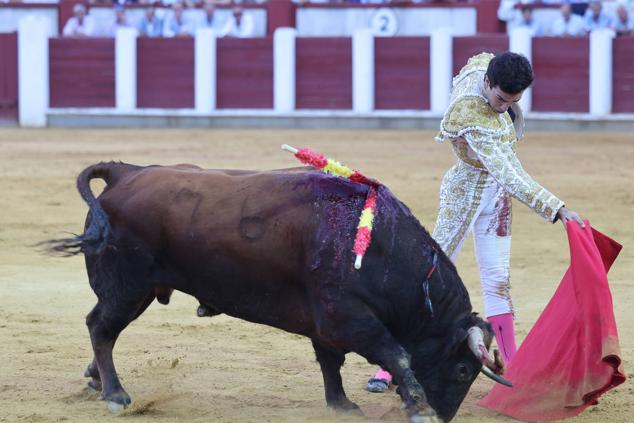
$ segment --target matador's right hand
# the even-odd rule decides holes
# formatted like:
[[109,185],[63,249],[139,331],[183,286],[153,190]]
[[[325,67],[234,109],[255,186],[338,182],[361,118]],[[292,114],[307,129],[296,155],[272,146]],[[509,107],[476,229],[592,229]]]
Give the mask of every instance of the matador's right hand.
[[575,211],[569,210],[564,206],[562,206],[557,213],[557,218],[561,221],[565,228],[568,221],[575,221],[581,226],[579,227],[585,228],[585,224],[580,216]]

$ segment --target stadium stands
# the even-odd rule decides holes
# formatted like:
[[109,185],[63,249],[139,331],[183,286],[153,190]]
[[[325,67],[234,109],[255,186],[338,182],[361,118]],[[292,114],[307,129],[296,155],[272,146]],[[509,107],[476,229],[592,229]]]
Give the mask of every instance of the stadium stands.
[[[350,113],[373,113],[379,111],[402,111],[438,114],[446,107],[451,76],[457,72],[469,56],[481,51],[499,52],[509,49],[521,52],[532,60],[537,76],[533,89],[524,96],[523,105],[528,111],[544,113],[579,113],[597,117],[617,113],[634,113],[634,101],[630,94],[634,81],[634,38],[629,36],[627,14],[618,37],[609,29],[573,38],[536,35],[530,25],[511,25],[508,33],[498,18],[503,3],[478,1],[421,3],[403,2],[386,5],[340,2],[333,4],[280,0],[239,4],[241,14],[249,16],[250,26],[247,31],[234,21],[235,5],[209,1],[186,8],[189,30],[171,40],[164,38],[169,9],[143,5],[119,6],[92,4],[88,15],[98,21],[94,36],[58,38],[61,19],[78,3],[64,0],[60,4],[0,5],[0,26],[6,34],[0,35],[0,87],[19,85],[25,88],[0,91],[1,115],[19,116],[22,124],[46,124],[48,114],[80,109],[105,109],[114,114],[146,114],[152,111],[206,114],[224,110],[284,112],[326,110]],[[138,33],[147,10],[155,10],[157,33],[149,38],[144,30]],[[46,69],[46,83],[34,93],[36,85],[23,82],[43,75],[33,60]],[[534,16],[540,11],[559,13],[559,4],[532,4]],[[615,23],[622,4],[612,3],[602,8]],[[31,66],[17,66],[21,48],[31,56]],[[7,27],[8,12],[17,11],[14,28]],[[19,37],[36,42],[17,45]],[[31,23],[18,25],[28,15]],[[204,7],[213,11],[209,19]],[[378,13],[382,21],[377,24],[375,18]]]

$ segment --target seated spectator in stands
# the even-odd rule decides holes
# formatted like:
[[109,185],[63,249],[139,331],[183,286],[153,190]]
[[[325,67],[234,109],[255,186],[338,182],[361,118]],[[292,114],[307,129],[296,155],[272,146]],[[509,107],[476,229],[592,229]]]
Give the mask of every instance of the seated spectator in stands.
[[63,29],[63,36],[68,37],[84,37],[96,35],[96,27],[94,19],[90,16],[87,15],[86,6],[80,3],[76,3],[73,8],[73,17],[69,18]]
[[[497,15],[498,19],[502,21],[507,23],[507,28],[509,30],[518,24],[522,19],[522,13],[524,13],[519,10],[523,11],[524,7],[530,7],[526,5],[538,2],[534,0],[501,0],[498,7],[497,11]],[[517,8],[522,4],[522,8]],[[532,10],[528,13],[532,14]],[[561,0],[557,0],[558,2]]]
[[144,16],[139,23],[139,28],[138,28],[140,36],[153,37],[162,37],[163,23],[156,15],[155,6],[151,5],[146,8]]
[[174,37],[193,36],[193,29],[190,23],[185,18],[183,14],[184,8],[183,3],[177,2],[172,4],[172,13],[168,15],[164,22],[163,31],[163,36],[168,37]]
[[583,17],[572,13],[571,5],[568,3],[563,3],[560,9],[562,15],[553,22],[553,25],[551,31],[551,35],[558,36],[581,36],[586,34]]
[[124,27],[132,27],[128,21],[125,8],[123,5],[117,4],[113,8],[115,14],[115,18],[110,27],[106,29],[106,34],[104,35],[111,36],[115,36],[118,29]]
[[619,5],[616,11],[616,18],[612,22],[612,28],[618,36],[630,35],[634,35],[634,19],[631,18],[625,5]]
[[592,0],[589,2],[589,6],[584,15],[585,27],[586,31],[590,32],[596,29],[609,28],[611,27],[611,19],[606,13],[602,11],[602,2],[599,0]]
[[532,7],[528,6],[523,6],[520,10],[520,14],[515,17],[517,18],[510,23],[510,28],[526,27],[530,29],[532,36],[542,36],[543,32],[540,23],[535,19],[533,15],[533,11]]
[[203,16],[199,23],[198,28],[207,28],[212,29],[217,33],[219,28],[218,19],[215,13],[216,6],[216,2],[213,0],[204,0],[202,8],[203,12]]
[[249,14],[244,14],[244,9],[240,4],[236,4],[233,9],[232,14],[225,24],[220,33],[220,37],[232,37],[245,38],[252,37],[254,33],[254,24],[253,17]]

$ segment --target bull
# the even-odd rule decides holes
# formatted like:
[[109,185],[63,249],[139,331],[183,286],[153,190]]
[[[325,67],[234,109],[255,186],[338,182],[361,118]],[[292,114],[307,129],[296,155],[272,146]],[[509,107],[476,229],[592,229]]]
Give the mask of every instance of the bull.
[[[410,421],[451,421],[480,370],[504,384],[499,364],[488,352],[493,335],[490,325],[472,311],[469,295],[453,264],[408,209],[384,186],[378,187],[373,239],[360,270],[353,269],[352,241],[368,187],[306,168],[267,171],[207,170],[190,165],[144,167],[115,162],[94,164],[81,172],[77,180],[78,191],[89,207],[83,233],[74,237],[49,241],[51,250],[68,255],[84,254],[89,282],[99,301],[86,317],[94,356],[85,373],[94,389],[101,390],[101,398],[114,407],[125,407],[132,401],[118,380],[113,361],[113,348],[120,332],[156,299],[165,305],[174,289],[194,296],[200,303],[199,314],[224,314],[306,336],[311,340],[323,376],[327,406],[340,411],[357,411],[359,407],[346,397],[340,372],[347,353],[353,352],[391,372]],[[107,184],[97,199],[90,189],[90,180],[101,177]]]

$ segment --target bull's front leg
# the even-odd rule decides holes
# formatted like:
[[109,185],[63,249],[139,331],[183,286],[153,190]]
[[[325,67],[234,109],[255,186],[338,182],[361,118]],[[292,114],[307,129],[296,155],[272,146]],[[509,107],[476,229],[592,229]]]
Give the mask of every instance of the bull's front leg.
[[[399,393],[412,423],[437,423],[442,421],[437,416],[435,411],[429,404],[423,388],[417,380],[411,367],[409,354],[405,350],[392,336],[384,325],[376,318],[364,316],[352,307],[340,307],[330,314],[325,313],[321,323],[320,332],[322,336],[328,339],[330,345],[337,345],[341,350],[354,352],[366,358],[370,363],[379,365],[391,373],[399,385]],[[341,386],[340,375],[338,385]],[[352,319],[350,313],[355,313]],[[326,380],[326,371],[323,376]]]
[[340,370],[345,360],[345,355],[322,346],[312,339],[312,343],[316,354],[316,356],[321,368],[324,381],[325,394],[326,398],[327,406],[337,411],[350,412],[360,412],[359,407],[347,398],[342,384],[342,380]]
[[399,385],[398,391],[411,422],[414,423],[435,423],[443,421],[436,414],[435,410],[430,406],[423,388],[417,380],[411,367],[410,357],[403,347],[398,344],[386,330],[384,335],[374,339],[378,340],[356,352],[364,357],[371,363],[380,365],[381,367],[390,372],[395,380]]
[[90,377],[91,379],[87,384],[89,390],[97,392],[102,390],[102,385],[100,376],[95,357],[93,360],[87,367],[84,374],[85,377]]

